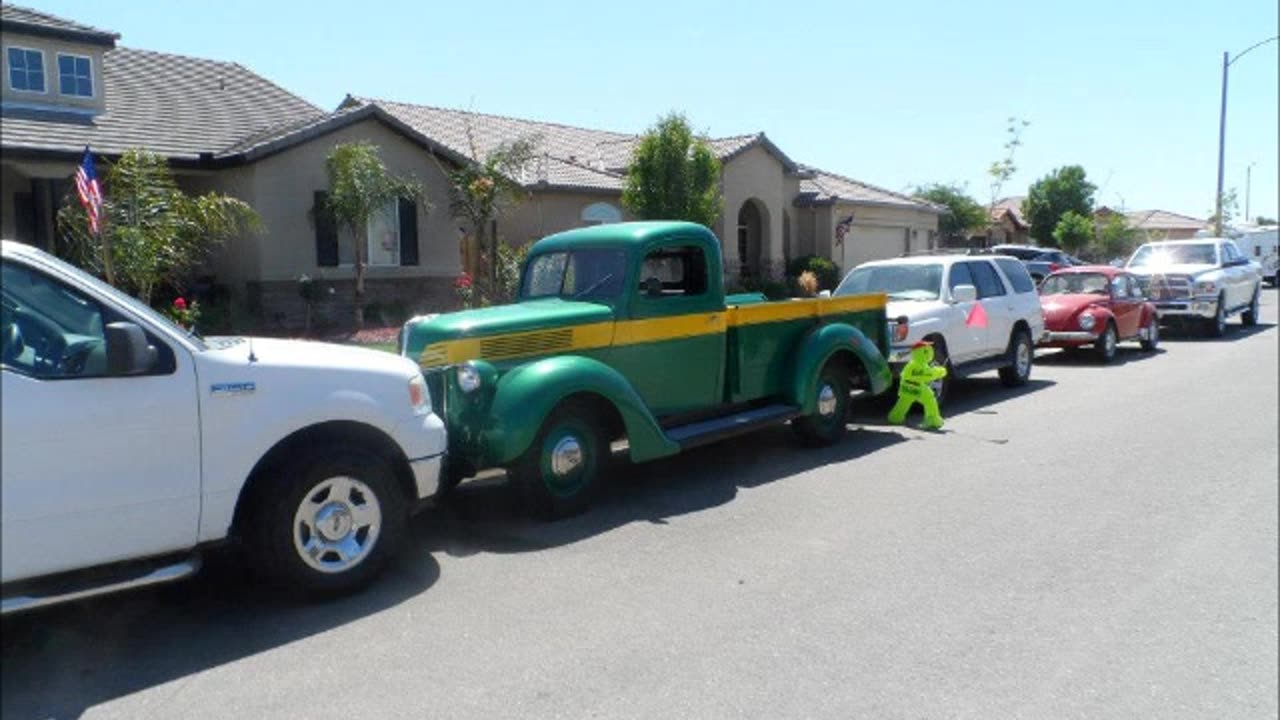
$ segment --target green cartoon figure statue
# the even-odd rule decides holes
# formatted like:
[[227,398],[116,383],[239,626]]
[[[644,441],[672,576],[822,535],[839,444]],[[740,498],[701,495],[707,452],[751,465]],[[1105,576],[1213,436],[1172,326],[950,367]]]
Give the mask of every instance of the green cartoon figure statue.
[[889,421],[894,424],[903,424],[909,410],[917,401],[922,405],[924,412],[923,429],[941,429],[943,421],[930,383],[943,378],[947,375],[947,368],[931,366],[934,356],[932,342],[920,341],[912,345],[910,358],[900,373],[899,396],[888,417]]

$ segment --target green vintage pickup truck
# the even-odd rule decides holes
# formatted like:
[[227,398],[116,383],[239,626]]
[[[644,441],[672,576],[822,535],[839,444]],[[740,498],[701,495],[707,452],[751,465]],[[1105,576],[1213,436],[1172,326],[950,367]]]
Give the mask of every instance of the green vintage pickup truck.
[[570,515],[586,508],[615,441],[625,440],[633,463],[672,455],[688,448],[788,420],[805,445],[828,445],[843,436],[852,391],[879,394],[891,387],[884,294],[769,302],[759,294],[725,296],[719,240],[705,227],[685,222],[640,222],[598,226],[559,233],[535,242],[524,265],[517,303],[412,319],[400,331],[400,352],[418,362],[450,434],[444,486],[451,486],[485,468],[505,467],[536,513],[552,517]]

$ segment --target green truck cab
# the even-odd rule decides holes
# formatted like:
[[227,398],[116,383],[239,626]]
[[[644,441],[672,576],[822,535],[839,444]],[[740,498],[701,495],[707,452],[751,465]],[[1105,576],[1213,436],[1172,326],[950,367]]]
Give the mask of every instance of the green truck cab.
[[612,224],[573,230],[546,237],[533,245],[523,267],[517,302],[508,305],[414,318],[400,332],[400,353],[418,361],[450,434],[445,487],[487,468],[505,468],[537,513],[554,517],[577,513],[587,506],[614,441],[626,440],[631,462],[645,462],[725,437],[789,421],[805,445],[828,445],[843,436],[847,407],[853,390],[878,395],[891,387],[884,294],[767,302],[760,294],[725,295],[719,239],[702,225],[666,221]]

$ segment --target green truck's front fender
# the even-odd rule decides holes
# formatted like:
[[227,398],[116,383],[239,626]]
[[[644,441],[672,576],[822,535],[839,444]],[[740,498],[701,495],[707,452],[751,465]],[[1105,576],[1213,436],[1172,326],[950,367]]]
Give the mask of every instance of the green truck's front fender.
[[869,394],[878,395],[888,390],[892,385],[892,374],[886,360],[876,346],[862,332],[848,324],[833,323],[820,326],[809,333],[803,340],[794,357],[789,387],[790,395],[789,400],[807,415],[816,411],[816,386],[821,369],[836,353],[849,352],[861,363],[866,373]]
[[489,413],[491,423],[484,432],[485,459],[489,465],[505,465],[515,460],[531,445],[545,419],[560,402],[574,395],[593,395],[602,398],[613,406],[620,416],[627,435],[632,460],[638,462],[676,454],[680,446],[665,435],[636,392],[621,374],[602,362],[582,356],[563,355],[547,358],[514,368],[498,379]]

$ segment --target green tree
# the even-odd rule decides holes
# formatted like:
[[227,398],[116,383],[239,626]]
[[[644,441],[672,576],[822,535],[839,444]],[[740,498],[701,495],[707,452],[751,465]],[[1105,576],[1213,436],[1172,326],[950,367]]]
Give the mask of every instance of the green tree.
[[375,212],[400,199],[413,200],[422,196],[421,186],[414,180],[401,178],[390,173],[380,158],[377,146],[366,141],[337,144],[325,159],[329,188],[327,199],[327,208],[337,225],[348,229],[353,240],[355,276],[355,321],[358,328],[363,326],[367,242],[369,221]]
[[[479,249],[485,281],[479,295],[495,298],[502,296],[503,255],[499,248],[499,240],[492,230],[493,225],[507,205],[517,201],[525,196],[525,189],[517,180],[523,170],[534,157],[539,138],[531,136],[500,144],[481,160],[452,167],[441,166],[449,182],[450,212],[453,217],[465,221],[471,228],[470,242]],[[472,159],[480,157],[470,125],[466,129]]]
[[1118,257],[1127,257],[1132,251],[1137,243],[1138,233],[1127,221],[1123,215],[1113,213],[1097,229],[1097,235],[1094,246],[1099,260],[1106,261]]
[[212,249],[231,237],[259,230],[262,222],[252,208],[241,200],[217,193],[188,196],[177,185],[165,159],[142,149],[128,149],[103,175],[103,205],[100,217],[100,233],[90,233],[87,216],[73,188],[65,197],[57,215],[57,226],[71,260],[95,273],[101,274],[112,284],[149,303],[157,286],[168,284],[181,290]]
[[1225,191],[1222,195],[1221,210],[1222,215],[1220,223],[1217,213],[1212,211],[1207,221],[1214,228],[1214,232],[1218,235],[1222,235],[1224,227],[1229,227],[1236,216],[1238,211],[1238,196],[1236,188],[1233,187]]
[[1087,218],[1093,214],[1096,186],[1087,180],[1085,170],[1076,164],[1059,168],[1032,184],[1029,189],[1027,198],[1023,203],[1022,211],[1030,225],[1031,236],[1041,242],[1053,242],[1055,231],[1064,215],[1070,211]]
[[1271,218],[1264,216],[1256,216],[1254,221],[1256,225],[1263,226],[1274,225],[1278,224],[1276,218]]
[[1021,136],[1031,122],[1015,117],[1008,117],[1006,129],[1006,140],[1003,146],[1004,156],[990,165],[987,171],[990,181],[990,199],[985,220],[989,238],[991,232],[996,226],[995,207],[1002,196],[1004,187],[1017,170],[1014,158],[1016,151],[1022,144]]
[[974,233],[987,227],[989,212],[957,185],[935,184],[916,188],[913,195],[948,208],[949,212],[939,219],[939,233],[944,240],[952,242],[964,242]]
[[1083,251],[1094,238],[1094,225],[1091,217],[1077,213],[1073,210],[1068,210],[1063,214],[1053,232],[1052,237],[1059,247],[1068,253],[1077,254]]
[[687,220],[711,227],[720,214],[721,200],[719,187],[720,163],[706,142],[694,135],[685,117],[674,112],[661,118],[642,138],[636,148],[627,171],[622,198],[623,206],[639,219]]

